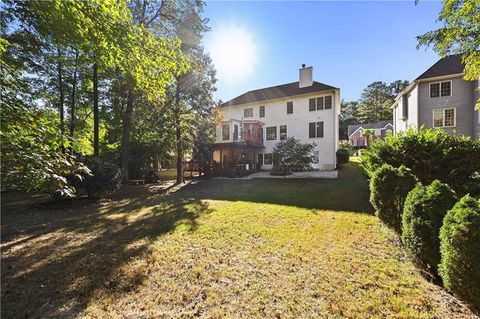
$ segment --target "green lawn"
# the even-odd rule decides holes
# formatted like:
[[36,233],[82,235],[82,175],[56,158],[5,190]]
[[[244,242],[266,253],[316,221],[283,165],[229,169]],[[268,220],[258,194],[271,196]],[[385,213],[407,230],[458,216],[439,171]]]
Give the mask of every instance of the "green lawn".
[[214,180],[194,182],[188,186],[164,188],[125,187],[113,199],[97,205],[79,202],[70,208],[38,209],[18,200],[20,206],[10,204],[2,213],[2,311],[5,318],[25,317],[134,318],[332,318],[468,318],[473,315],[454,299],[454,306],[442,307],[453,300],[437,287],[427,283],[408,260],[396,237],[373,216],[368,201],[368,186],[357,164],[353,161],[342,170],[338,180]]

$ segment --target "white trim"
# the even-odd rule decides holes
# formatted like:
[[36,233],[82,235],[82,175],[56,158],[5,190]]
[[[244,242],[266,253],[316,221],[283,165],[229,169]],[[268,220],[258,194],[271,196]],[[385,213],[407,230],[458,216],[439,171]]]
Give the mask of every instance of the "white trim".
[[363,127],[359,126],[361,127],[358,127],[350,136],[349,134],[349,138],[353,135],[361,128],[363,129]]
[[[457,119],[456,112],[456,108],[454,107],[449,107],[447,108],[442,108],[432,109],[432,128],[455,128],[456,126],[456,117]],[[445,126],[445,112],[446,110],[450,110],[453,109],[454,111],[454,125],[452,126]],[[442,126],[435,126],[435,119],[434,115],[436,110],[441,110],[442,112]]]
[[418,79],[415,81],[420,82],[429,82],[434,81],[438,82],[444,80],[453,78],[462,77],[464,76],[464,73],[458,73],[456,74],[452,74],[440,76],[428,78]]
[[[453,84],[452,80],[449,80],[445,81],[441,81],[433,82],[429,83],[429,93],[428,95],[430,99],[446,97],[451,97],[453,94]],[[441,85],[442,83],[446,83],[444,82],[450,82],[450,95],[448,95],[442,96],[441,93],[442,92]],[[434,84],[439,84],[439,96],[437,97],[431,97],[431,86]]]

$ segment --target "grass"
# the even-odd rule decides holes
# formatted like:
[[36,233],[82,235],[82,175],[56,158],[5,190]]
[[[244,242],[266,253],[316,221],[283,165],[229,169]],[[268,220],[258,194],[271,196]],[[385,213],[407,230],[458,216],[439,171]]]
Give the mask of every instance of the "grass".
[[372,215],[368,200],[368,187],[357,164],[353,161],[342,170],[338,180],[212,180],[193,183],[185,187],[126,187],[111,200],[100,204],[76,203],[72,208],[40,209],[18,199],[19,206],[10,203],[2,218],[2,312],[5,317],[154,318],[380,318],[432,318],[436,317],[468,318],[471,314],[460,305],[454,310],[438,307],[446,301],[418,273],[405,255],[395,236]]

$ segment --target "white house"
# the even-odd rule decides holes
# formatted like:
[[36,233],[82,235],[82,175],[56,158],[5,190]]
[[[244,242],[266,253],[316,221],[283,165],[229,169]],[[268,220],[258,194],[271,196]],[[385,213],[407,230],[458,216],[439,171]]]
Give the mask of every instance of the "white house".
[[480,116],[479,111],[475,109],[475,103],[480,97],[480,92],[476,89],[480,88],[480,79],[476,81],[467,81],[463,79],[464,66],[459,55],[453,55],[441,59],[408,85],[406,89],[398,95],[393,105],[393,112],[394,134],[404,131],[410,128],[417,130],[421,127],[430,128],[441,128],[454,135],[464,135],[480,139]]
[[216,140],[213,146],[213,161],[223,164],[235,163],[242,164],[248,170],[254,168],[271,169],[273,163],[272,152],[275,145],[288,137],[293,137],[303,143],[316,143],[312,156],[314,160],[313,168],[320,169],[334,169],[336,165],[336,152],[338,144],[338,122],[340,107],[340,90],[335,87],[313,81],[313,68],[303,65],[299,72],[299,81],[287,84],[250,91],[222,104],[219,109],[223,119],[217,124],[216,133]]

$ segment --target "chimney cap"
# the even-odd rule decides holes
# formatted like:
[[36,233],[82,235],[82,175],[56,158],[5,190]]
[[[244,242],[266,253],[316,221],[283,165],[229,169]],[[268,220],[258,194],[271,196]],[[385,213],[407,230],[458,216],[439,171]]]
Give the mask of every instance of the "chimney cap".
[[307,66],[304,64],[302,64],[302,68],[305,68]]

